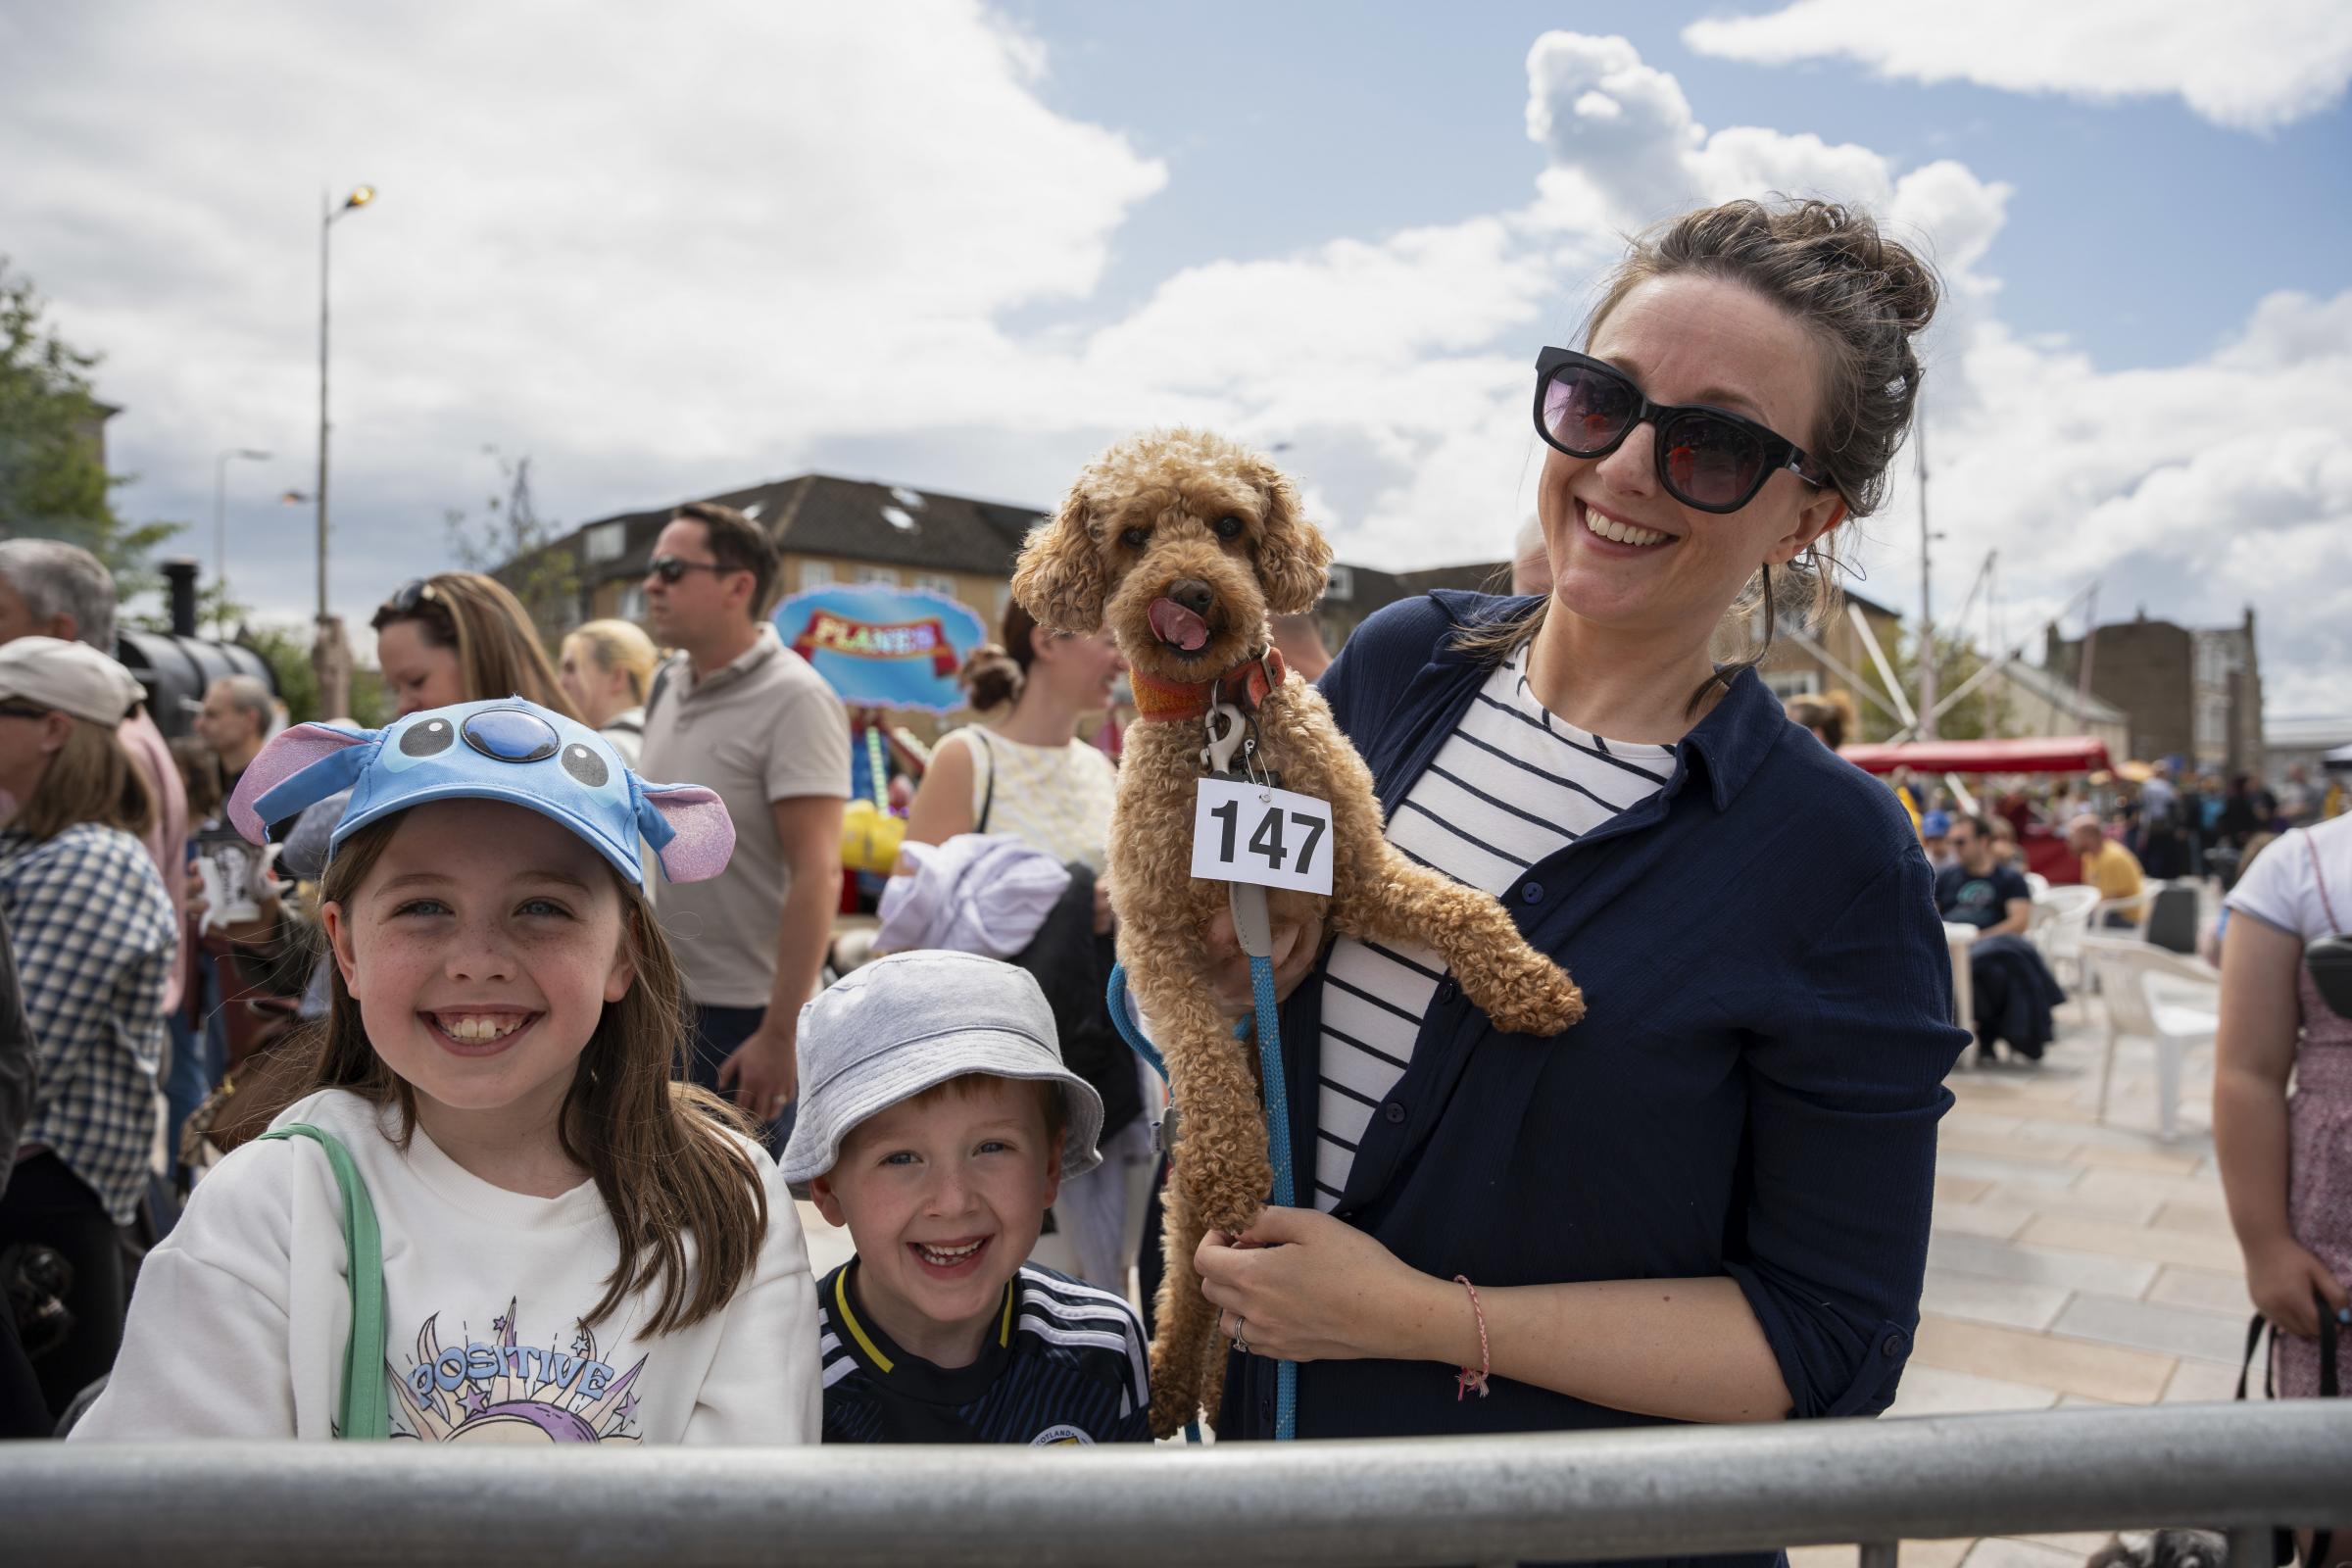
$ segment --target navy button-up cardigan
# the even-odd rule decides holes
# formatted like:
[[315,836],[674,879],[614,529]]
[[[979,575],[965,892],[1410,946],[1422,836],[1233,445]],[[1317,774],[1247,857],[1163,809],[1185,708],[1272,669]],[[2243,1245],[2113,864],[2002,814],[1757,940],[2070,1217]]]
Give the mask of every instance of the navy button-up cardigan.
[[[1951,1024],[1951,973],[1927,861],[1893,794],[1796,727],[1750,670],[1676,747],[1678,762],[1662,792],[1531,868],[1501,899],[1531,944],[1561,961],[1586,992],[1588,1016],[1553,1040],[1500,1034],[1450,983],[1435,994],[1404,1073],[1367,1128],[1337,1212],[1417,1270],[1486,1286],[1730,1275],[1761,1323],[1799,1417],[1875,1414],[1890,1403],[1915,1332],[1930,1222],[1937,1120],[1952,1101],[1942,1082],[1968,1036]],[[1526,609],[1528,601],[1444,592],[1385,608],[1359,627],[1321,683],[1340,725],[1366,758],[1387,810],[1401,803],[1491,671],[1452,645],[1458,628]],[[1497,1376],[1490,1397],[1456,1401],[1452,1368],[1420,1362],[1331,1359],[1299,1367],[1297,1433],[1303,1439],[1652,1425],[1652,1421]],[[1280,1014],[1294,1151],[1315,1149],[1320,983],[1310,975]],[[1271,1437],[1275,1362],[1230,1356],[1221,1438]]]

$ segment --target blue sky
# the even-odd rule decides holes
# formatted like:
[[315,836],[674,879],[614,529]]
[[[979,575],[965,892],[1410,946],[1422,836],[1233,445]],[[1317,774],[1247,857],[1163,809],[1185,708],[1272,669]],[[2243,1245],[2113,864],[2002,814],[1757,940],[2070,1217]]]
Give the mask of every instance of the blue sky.
[[[263,498],[311,481],[318,192],[371,180],[382,198],[336,231],[335,605],[358,621],[393,584],[451,563],[441,515],[497,486],[484,446],[530,457],[542,511],[567,524],[812,469],[1049,507],[1090,455],[1135,426],[1184,419],[1277,443],[1344,558],[1394,567],[1500,557],[1528,507],[1527,370],[1537,344],[1567,338],[1624,231],[1693,203],[1777,189],[1860,201],[1939,255],[1951,292],[1926,346],[1944,606],[1997,550],[2009,624],[2027,628],[2096,579],[2103,611],[2224,624],[2257,608],[2275,711],[2339,709],[2352,640],[2352,7],[2339,0],[1990,0],[1922,9],[1863,0],[1747,0],[1741,9],[1207,3],[1151,8],[1045,0],[885,0],[845,8],[714,0],[594,15],[549,0],[468,9],[396,0],[362,11],[266,0],[0,9],[0,248],[43,288],[72,339],[100,352],[126,514],[196,521],[188,545],[210,561],[213,454],[251,445],[282,456],[235,472],[230,579],[269,617],[308,614],[309,516]],[[1916,519],[1905,466],[1883,513],[1852,529],[1848,554],[1876,596],[1911,606]]]
[[2094,105],[1976,86],[1885,80],[1850,61],[1772,68],[1710,58],[1681,43],[1684,22],[1727,7],[1593,7],[1501,3],[1447,8],[1437,27],[1427,6],[1396,3],[1262,5],[1224,0],[1168,8],[1024,0],[1007,8],[1050,45],[1055,66],[1039,94],[1072,117],[1119,126],[1172,171],[1168,189],[1138,208],[1121,232],[1103,287],[1080,316],[1112,317],[1146,297],[1171,267],[1222,257],[1275,256],[1339,235],[1453,220],[1518,203],[1544,161],[1523,128],[1527,45],[1550,26],[1623,34],[1648,63],[1675,74],[1708,128],[1749,123],[1871,146],[1905,166],[1949,157],[2018,188],[1985,268],[2003,279],[2001,315],[2022,333],[2066,333],[2109,369],[2171,364],[2211,347],[2276,289],[2334,293],[2352,279],[2352,106],[2343,105],[2266,135],[2215,126],[2173,98]]

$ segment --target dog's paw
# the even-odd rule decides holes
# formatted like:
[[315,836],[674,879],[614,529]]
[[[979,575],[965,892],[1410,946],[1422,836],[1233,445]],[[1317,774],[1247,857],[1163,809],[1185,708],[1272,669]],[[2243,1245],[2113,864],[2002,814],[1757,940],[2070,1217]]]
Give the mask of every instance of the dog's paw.
[[1557,1035],[1581,1020],[1587,1008],[1580,989],[1561,967],[1531,950],[1494,964],[1474,989],[1469,976],[1462,976],[1462,985],[1497,1028],[1503,1031],[1544,1037]]
[[1150,1431],[1154,1439],[1168,1439],[1183,1433],[1188,1425],[1198,1417],[1200,1406],[1196,1392],[1190,1389],[1177,1389],[1171,1382],[1155,1379],[1152,1387],[1148,1418]]

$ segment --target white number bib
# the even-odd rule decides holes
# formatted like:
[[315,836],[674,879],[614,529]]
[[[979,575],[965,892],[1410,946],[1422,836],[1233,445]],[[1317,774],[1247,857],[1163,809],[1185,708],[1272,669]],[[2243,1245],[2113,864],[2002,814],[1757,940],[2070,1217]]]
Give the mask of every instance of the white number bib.
[[1242,780],[1202,778],[1197,795],[1191,874],[1197,877],[1331,896],[1333,887],[1330,803],[1315,798]]

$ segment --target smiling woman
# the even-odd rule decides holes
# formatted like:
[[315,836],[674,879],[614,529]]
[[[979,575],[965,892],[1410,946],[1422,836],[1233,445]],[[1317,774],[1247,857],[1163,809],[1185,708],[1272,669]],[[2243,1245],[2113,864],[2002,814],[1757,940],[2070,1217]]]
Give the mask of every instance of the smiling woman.
[[1506,1036],[1473,1005],[1433,951],[1342,936],[1285,1005],[1295,1148],[1312,1151],[1313,1208],[1269,1210],[1245,1238],[1210,1237],[1197,1259],[1206,1294],[1250,1349],[1231,1361],[1220,1436],[1269,1434],[1277,1358],[1298,1360],[1299,1437],[1522,1430],[1874,1413],[1889,1403],[1916,1325],[1943,1078],[1964,1037],[1949,1025],[1949,972],[1924,859],[1893,798],[1788,722],[1749,665],[1710,660],[1718,626],[1778,571],[1825,572],[1836,528],[1877,502],[1921,374],[1909,341],[1934,308],[1934,278],[1864,217],[1829,206],[1737,203],[1688,215],[1639,242],[1598,308],[1582,351],[1544,350],[1534,407],[1547,452],[1539,502],[1553,590],[1522,600],[1444,593],[1388,608],[1361,626],[1321,683],[1335,715],[1370,763],[1398,849],[1502,900],[1530,943],[1573,972],[1591,1009],[1557,1044]]

